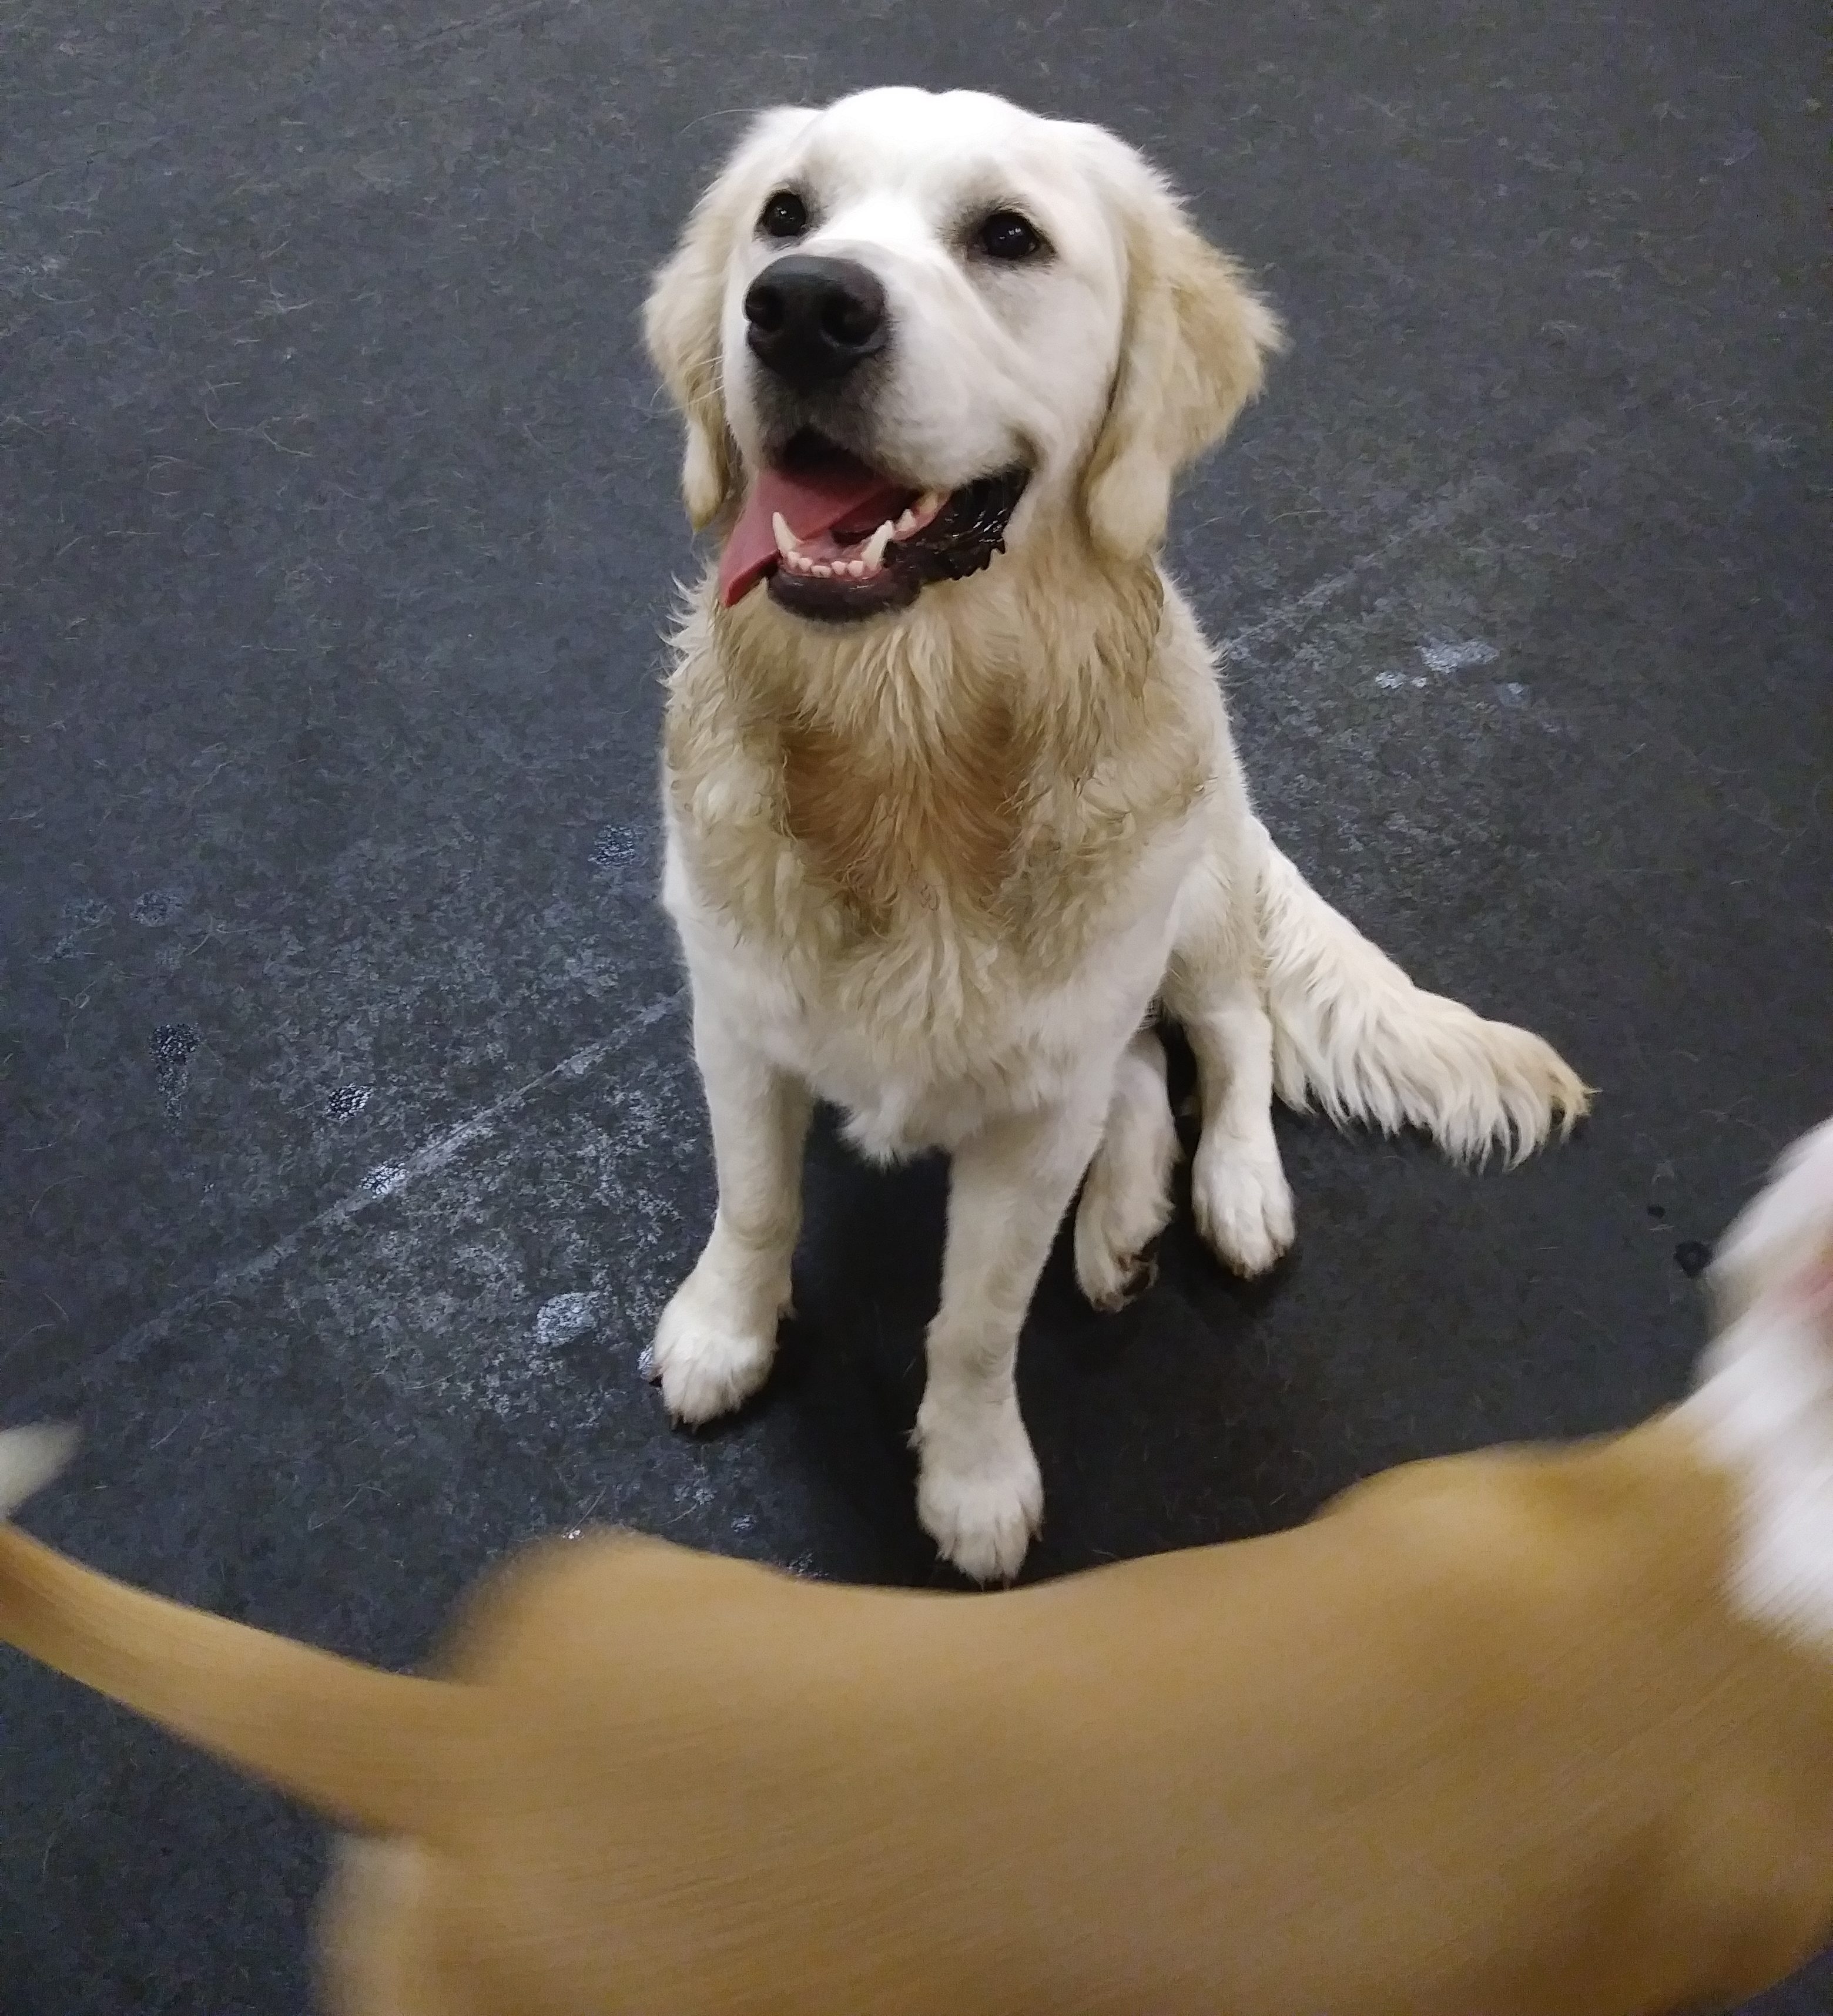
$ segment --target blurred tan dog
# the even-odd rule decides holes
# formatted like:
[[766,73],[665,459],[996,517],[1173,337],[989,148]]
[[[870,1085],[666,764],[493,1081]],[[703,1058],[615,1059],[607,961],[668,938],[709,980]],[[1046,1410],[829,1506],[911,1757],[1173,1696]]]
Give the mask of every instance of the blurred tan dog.
[[[1309,1525],[1266,1539],[1153,1558],[993,1597],[844,1589],[616,1536],[539,1549],[498,1582],[462,1633],[446,1679],[394,1677],[131,1591],[0,1526],[0,1635],[376,1840],[346,1849],[326,1928],[330,2006],[356,2016],[1640,2016],[1727,2007],[1784,1975],[1833,1928],[1833,1123],[1802,1144],[1734,1232],[1716,1273],[1724,1327],[1688,1402],[1620,1438],[1420,1463],[1358,1487]],[[17,1430],[0,1439],[0,1505],[15,1502],[62,1460],[59,1432]]]
[[665,733],[666,900],[685,951],[716,1164],[718,1204],[707,1247],[658,1323],[651,1364],[673,1415],[699,1424],[744,1402],[769,1375],[801,1222],[801,1150],[813,1100],[834,1102],[855,1145],[880,1160],[940,1147],[952,1156],[949,1235],[916,1431],[919,1517],[949,1561],[981,1581],[1013,1576],[1043,1516],[1043,1484],[1014,1385],[1019,1328],[1054,1234],[1075,1196],[1075,1272],[1092,1303],[1115,1308],[1150,1273],[1145,1254],[1169,1218],[1176,1143],[1154,1004],[1183,1024],[1198,1063],[1202,1125],[1190,1188],[1197,1227],[1223,1264],[1248,1276],[1270,1268],[1294,1238],[1293,1208],[1272,1125],[1273,1096],[1388,1129],[1416,1124],[1458,1157],[1526,1154],[1585,1110],[1586,1088],[1547,1042],[1419,988],[1312,890],[1254,817],[1210,647],[1158,560],[1174,476],[1220,437],[1259,388],[1279,326],[1236,264],[1203,240],[1161,178],[1115,136],[974,93],[888,89],[762,116],[697,207],[647,303],[650,348],[686,422],[685,502],[722,549],[689,599],[676,639]]

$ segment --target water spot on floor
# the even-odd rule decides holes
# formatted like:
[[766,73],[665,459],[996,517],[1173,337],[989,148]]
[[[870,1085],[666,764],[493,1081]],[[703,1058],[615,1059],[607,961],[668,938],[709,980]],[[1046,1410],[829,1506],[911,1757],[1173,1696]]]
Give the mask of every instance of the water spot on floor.
[[589,857],[592,866],[601,869],[617,869],[634,866],[643,856],[646,837],[639,829],[624,825],[608,824],[598,829]]
[[328,1118],[339,1121],[352,1118],[363,1111],[373,1095],[373,1086],[357,1084],[340,1086],[333,1092],[325,1103],[324,1113]]
[[1495,647],[1482,639],[1420,646],[1418,653],[1429,670],[1437,674],[1446,674],[1472,666],[1491,663],[1500,655]]
[[1691,1240],[1680,1242],[1674,1249],[1674,1260],[1687,1279],[1696,1279],[1703,1273],[1710,1264],[1713,1257],[1712,1247],[1704,1242]]
[[594,1327],[600,1315],[600,1298],[591,1292],[568,1292],[551,1298],[542,1305],[535,1318],[536,1341],[544,1348],[552,1348],[582,1337]]
[[157,1082],[168,1113],[175,1112],[188,1077],[189,1059],[201,1040],[195,1028],[188,1023],[178,1022],[159,1025],[153,1031],[150,1041]]
[[135,923],[146,927],[160,927],[175,920],[185,906],[184,892],[175,888],[160,888],[146,891],[135,898],[130,912]]
[[384,1164],[371,1169],[362,1179],[362,1187],[369,1197],[379,1198],[390,1195],[402,1182],[405,1173],[402,1165],[396,1164]]

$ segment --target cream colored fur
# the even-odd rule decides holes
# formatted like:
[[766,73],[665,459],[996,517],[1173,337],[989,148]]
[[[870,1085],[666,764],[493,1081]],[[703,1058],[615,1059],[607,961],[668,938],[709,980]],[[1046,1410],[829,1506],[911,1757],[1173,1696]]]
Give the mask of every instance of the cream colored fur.
[[[1200,1066],[1202,1128],[1190,1182],[1197,1222],[1224,1265],[1250,1276],[1270,1268],[1293,1240],[1292,1207],[1270,1121],[1273,1093],[1345,1121],[1424,1127],[1458,1158],[1523,1155],[1585,1110],[1584,1086],[1540,1039],[1420,990],[1305,884],[1252,815],[1209,646],[1156,558],[1176,470],[1216,441],[1258,389],[1279,327],[1233,262],[1203,242],[1161,179],[1107,133],[1043,121],[978,95],[890,91],[762,117],[697,207],[649,304],[650,345],[688,424],[682,485],[692,519],[723,533],[769,442],[741,312],[745,288],[776,250],[751,232],[759,206],[786,181],[808,189],[820,217],[800,249],[866,261],[886,286],[895,333],[868,406],[851,408],[849,447],[921,486],[949,489],[1020,460],[1032,473],[1001,558],[975,578],[931,587],[902,614],[832,628],[785,614],[762,589],[723,610],[710,574],[686,597],[668,689],[664,901],[679,929],[693,988],[695,1044],[711,1112],[719,1197],[709,1244],[660,1323],[652,1362],[672,1412],[700,1423],[744,1402],[768,1374],[798,1231],[801,1154],[813,1097],[841,1107],[850,1139],[876,1158],[940,1147],[953,1156],[949,1236],[916,1430],[920,1516],[945,1555],[974,1578],[1009,1578],[1041,1521],[1043,1495],[1013,1381],[1017,1334],[1039,1270],[1077,1188],[1076,1272],[1097,1306],[1122,1301],[1169,1215],[1176,1144],[1152,1016],[1161,1007],[1184,1026]],[[1034,272],[987,276],[960,252],[961,218],[996,203],[1022,206],[1053,247]]]

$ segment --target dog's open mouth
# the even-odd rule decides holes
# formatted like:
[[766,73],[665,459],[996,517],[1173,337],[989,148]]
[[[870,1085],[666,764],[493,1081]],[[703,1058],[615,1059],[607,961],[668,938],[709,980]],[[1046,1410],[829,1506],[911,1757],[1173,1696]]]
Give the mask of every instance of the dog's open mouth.
[[777,462],[758,474],[722,556],[719,582],[722,603],[730,607],[765,578],[772,599],[793,613],[816,620],[848,621],[907,607],[931,582],[962,578],[985,567],[1003,548],[1003,533],[1026,484],[1027,471],[1014,467],[949,491],[920,491],[898,483],[817,436],[798,435]]

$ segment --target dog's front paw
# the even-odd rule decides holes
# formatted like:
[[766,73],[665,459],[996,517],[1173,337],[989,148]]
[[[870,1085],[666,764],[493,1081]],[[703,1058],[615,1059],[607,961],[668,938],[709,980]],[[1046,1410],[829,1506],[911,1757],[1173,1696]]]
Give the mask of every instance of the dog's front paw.
[[1014,1400],[967,1429],[940,1427],[920,1412],[915,1441],[920,1454],[918,1504],[919,1520],[943,1556],[966,1576],[981,1583],[1009,1581],[1018,1572],[1032,1539],[1041,1530],[1044,1499],[1040,1471]]
[[1232,1271],[1249,1279],[1266,1273],[1290,1247],[1295,1237],[1294,1204],[1275,1145],[1269,1139],[1263,1149],[1233,1139],[1205,1136],[1193,1168],[1192,1203],[1200,1233],[1218,1258]]
[[677,1291],[664,1311],[644,1365],[647,1376],[659,1384],[669,1413],[679,1423],[696,1426],[737,1408],[762,1387],[776,1352],[776,1312],[751,1307],[756,1298],[731,1292],[708,1275],[704,1261]]

